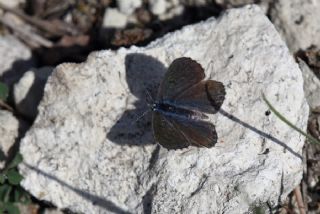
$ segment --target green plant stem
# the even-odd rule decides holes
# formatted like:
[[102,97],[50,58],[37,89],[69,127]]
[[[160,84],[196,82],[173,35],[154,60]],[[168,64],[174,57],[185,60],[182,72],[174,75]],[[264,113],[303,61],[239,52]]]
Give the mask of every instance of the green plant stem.
[[272,105],[267,99],[264,94],[265,93],[262,93],[262,97],[263,99],[266,103],[272,112],[281,120],[293,129],[295,130],[304,136],[305,136],[308,141],[312,143],[319,144],[320,144],[320,141],[308,134],[303,131],[294,125],[288,120],[272,106]]
[[12,188],[12,186],[8,185],[8,188],[6,194],[4,198],[4,202],[7,203],[8,203],[10,199],[10,195]]

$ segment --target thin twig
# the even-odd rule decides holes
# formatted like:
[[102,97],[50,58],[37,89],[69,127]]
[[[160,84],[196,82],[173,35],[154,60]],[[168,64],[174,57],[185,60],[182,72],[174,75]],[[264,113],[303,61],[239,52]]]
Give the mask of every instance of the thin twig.
[[0,101],[0,107],[5,109],[11,112],[14,112],[14,109],[3,101],[1,99]]
[[29,23],[50,34],[56,36],[61,36],[67,33],[72,34],[70,35],[75,35],[79,34],[79,31],[75,28],[70,25],[67,24],[62,22],[59,22],[59,24],[55,24],[49,21],[42,20],[34,17],[29,16],[22,12],[18,10],[11,8],[8,7],[3,4],[0,3],[0,9],[11,13],[14,14]]
[[48,17],[54,14],[59,13],[63,11],[65,11],[73,4],[69,1],[61,1],[60,3],[51,7],[46,9],[46,10],[41,13],[41,17],[46,18],[44,17]]
[[312,108],[312,113],[319,114],[320,112],[320,106],[315,107],[313,110]]
[[305,208],[302,197],[299,185],[298,188],[297,186],[294,190],[294,193],[298,206],[300,214],[306,214]]
[[53,46],[53,44],[52,42],[30,30],[31,26],[29,29],[27,26],[18,25],[14,24],[14,22],[2,16],[0,16],[0,22],[7,26],[15,32],[16,32],[18,36],[32,46],[36,46],[35,47],[39,46],[43,46],[49,48]]
[[308,213],[308,202],[307,183],[306,181],[308,177],[308,170],[307,160],[309,159],[308,156],[308,148],[312,145],[308,144],[305,144],[304,148],[303,146],[303,154],[302,152],[303,158],[303,178],[301,182],[301,187],[303,202],[306,205],[305,208],[306,213]]

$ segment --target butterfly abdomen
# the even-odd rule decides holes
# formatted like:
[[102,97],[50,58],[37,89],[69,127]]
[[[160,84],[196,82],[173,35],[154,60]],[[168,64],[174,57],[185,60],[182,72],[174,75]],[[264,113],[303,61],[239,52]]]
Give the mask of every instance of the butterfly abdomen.
[[154,105],[153,111],[159,112],[160,113],[165,116],[177,119],[186,120],[194,120],[194,121],[207,119],[207,116],[201,112],[188,109],[181,107],[179,107],[167,101],[168,102],[164,102],[156,103]]

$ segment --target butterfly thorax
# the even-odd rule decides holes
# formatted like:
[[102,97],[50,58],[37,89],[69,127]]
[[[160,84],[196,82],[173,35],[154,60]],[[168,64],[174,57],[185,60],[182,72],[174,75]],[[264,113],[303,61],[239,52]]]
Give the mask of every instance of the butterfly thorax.
[[172,117],[177,119],[198,120],[203,120],[208,118],[206,115],[201,112],[193,110],[178,106],[169,101],[163,101],[159,102],[155,102],[152,106],[152,111],[158,112],[165,116]]

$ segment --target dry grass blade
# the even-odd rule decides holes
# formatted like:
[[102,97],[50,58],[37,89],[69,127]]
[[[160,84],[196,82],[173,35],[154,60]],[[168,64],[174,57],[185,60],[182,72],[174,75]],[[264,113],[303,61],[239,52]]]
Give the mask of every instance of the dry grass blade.
[[267,99],[263,93],[262,92],[262,97],[263,99],[266,103],[270,109],[278,118],[289,126],[293,129],[295,130],[304,136],[305,136],[308,141],[312,143],[319,144],[320,144],[320,141],[316,139],[312,136],[306,133],[294,125],[288,120],[280,113],[275,109]]

